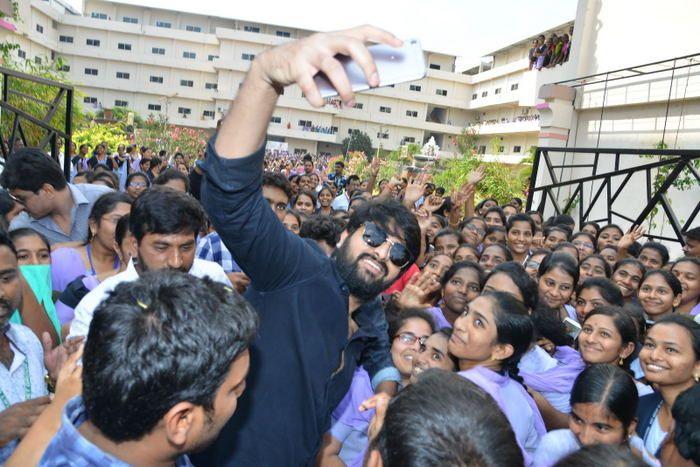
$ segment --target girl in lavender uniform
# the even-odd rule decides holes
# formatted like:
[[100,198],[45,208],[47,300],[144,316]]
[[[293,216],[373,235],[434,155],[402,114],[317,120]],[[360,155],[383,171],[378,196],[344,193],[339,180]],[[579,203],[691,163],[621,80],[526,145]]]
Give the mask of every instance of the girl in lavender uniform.
[[579,268],[575,261],[570,255],[560,252],[555,252],[543,260],[540,266],[538,273],[539,303],[559,311],[560,317],[563,320],[568,317],[577,322],[577,316],[574,307],[568,304],[571,298],[579,279]]
[[452,328],[455,321],[465,310],[469,303],[479,295],[484,284],[485,276],[481,267],[476,263],[469,261],[457,262],[449,268],[442,278],[441,283],[441,300],[438,306],[427,309],[433,316],[439,328],[447,327]]
[[[321,450],[318,457],[318,466],[338,465],[340,459],[346,466],[361,466],[368,444],[367,431],[375,410],[359,411],[360,405],[374,395],[369,375],[362,367],[358,367],[355,373],[349,390],[332,415],[332,423],[330,431],[323,438]],[[413,369],[413,360],[420,350],[422,345],[435,332],[435,326],[431,316],[426,311],[417,309],[402,310],[400,315],[389,323],[389,336],[392,342],[391,351],[392,359],[402,378],[401,387],[409,384]]]
[[642,457],[647,464],[653,466],[661,465],[644,449],[643,441],[635,435],[636,423],[636,412],[639,398],[632,377],[621,368],[607,364],[595,364],[584,370],[576,380],[571,396],[572,411],[568,423],[568,428],[551,431],[544,436],[534,455],[534,466],[539,467],[549,467],[554,465],[561,459],[585,446],[596,444],[604,444],[624,447],[638,457]]
[[508,293],[500,292],[486,292],[471,302],[466,312],[456,320],[454,330],[448,346],[450,353],[458,359],[460,375],[474,382],[491,395],[509,420],[519,445],[523,451],[526,465],[531,465],[534,452],[546,430],[542,419],[534,401],[525,389],[518,374],[518,363],[523,354],[527,351],[533,338],[533,325],[525,306]]
[[700,258],[685,256],[676,261],[671,270],[671,271],[681,283],[683,292],[680,305],[677,308],[677,312],[686,314],[692,317],[700,316]]

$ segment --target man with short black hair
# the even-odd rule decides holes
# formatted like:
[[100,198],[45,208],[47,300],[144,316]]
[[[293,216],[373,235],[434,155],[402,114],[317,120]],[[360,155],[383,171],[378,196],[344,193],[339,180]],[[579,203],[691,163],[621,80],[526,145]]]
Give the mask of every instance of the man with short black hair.
[[331,207],[335,210],[343,210],[347,211],[354,192],[360,189],[360,178],[354,174],[347,177],[346,188],[343,193],[339,194],[333,201]]
[[189,195],[168,188],[156,187],[142,193],[135,201],[132,207],[129,219],[129,229],[136,241],[137,257],[130,261],[125,271],[106,279],[84,297],[77,306],[70,330],[71,337],[87,335],[94,312],[98,306],[119,283],[135,281],[145,271],[170,270],[177,270],[199,277],[208,277],[231,287],[231,283],[219,264],[195,258],[196,240],[204,222],[204,214],[198,202]]
[[333,183],[336,188],[338,194],[342,193],[347,183],[347,180],[343,173],[345,166],[344,161],[337,161],[334,165],[334,172],[328,175],[328,180]]
[[10,224],[9,230],[24,228],[31,228],[44,235],[51,244],[78,241],[83,243],[87,241],[88,230],[88,218],[93,205],[98,198],[112,190],[104,186],[85,184],[74,185],[67,183],[59,166],[37,148],[23,148],[13,153],[7,160],[0,179],[0,183],[9,193],[13,199],[24,207],[24,211],[15,217]]
[[39,464],[43,466],[64,465],[163,465],[192,466],[186,454],[203,448],[215,440],[220,430],[236,410],[238,399],[245,389],[250,359],[248,348],[255,335],[258,320],[255,311],[242,297],[226,286],[176,271],[148,272],[135,281],[119,284],[96,310],[82,358],[82,395],[71,400],[64,409],[61,427],[48,446]]
[[[227,425],[214,445],[195,460],[195,464],[220,466],[237,465],[245,466],[312,465],[323,434],[330,428],[330,414],[348,390],[355,369],[360,364],[369,372],[374,391],[395,391],[400,376],[391,362],[387,325],[378,295],[412,265],[420,250],[420,228],[412,213],[396,201],[370,202],[353,213],[332,258],[328,258],[313,240],[303,239],[286,230],[264,200],[261,186],[267,127],[281,90],[285,85],[301,84],[308,99],[316,106],[324,105],[307,70],[322,69],[321,63],[335,60],[336,54],[349,51],[365,70],[374,66],[364,44],[367,40],[397,46],[401,43],[388,33],[367,26],[337,33],[317,34],[267,50],[255,58],[226,120],[208,145],[202,199],[211,221],[245,273],[252,279],[246,295],[259,312],[261,322],[258,337],[253,345],[249,395],[240,399],[241,418]],[[341,96],[350,100],[351,90],[342,87]],[[372,86],[378,85],[378,78],[368,72]]]
[[185,193],[189,193],[189,178],[181,172],[175,169],[169,168],[159,174],[153,181],[153,186],[164,186]]
[[685,244],[683,248],[684,254],[688,256],[700,257],[700,227],[696,227],[686,231],[684,234],[685,238]]

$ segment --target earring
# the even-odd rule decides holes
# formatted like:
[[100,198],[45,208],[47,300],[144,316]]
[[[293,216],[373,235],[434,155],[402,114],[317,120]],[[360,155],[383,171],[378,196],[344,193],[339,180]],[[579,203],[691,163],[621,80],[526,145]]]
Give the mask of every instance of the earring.
[[619,366],[623,366],[624,362],[624,359],[621,355],[619,361]]
[[700,382],[700,375],[695,374],[694,376],[694,380],[697,384],[698,383]]

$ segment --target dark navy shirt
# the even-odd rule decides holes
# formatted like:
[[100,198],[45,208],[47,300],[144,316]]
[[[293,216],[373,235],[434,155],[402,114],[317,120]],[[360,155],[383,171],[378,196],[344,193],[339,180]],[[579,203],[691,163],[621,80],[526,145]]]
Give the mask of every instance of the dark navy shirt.
[[193,459],[194,465],[279,466],[312,465],[323,434],[330,428],[330,414],[346,393],[359,361],[366,368],[375,386],[382,380],[399,380],[398,371],[392,367],[386,321],[378,299],[362,306],[352,316],[360,328],[349,338],[348,306],[349,289],[339,275],[334,260],[327,257],[313,240],[303,239],[285,229],[262,195],[262,176],[264,148],[245,158],[224,159],[215,154],[213,138],[208,145],[202,200],[210,219],[236,262],[252,281],[246,296],[259,313],[260,321],[258,336],[251,349],[251,363],[246,389],[231,420],[227,423],[214,445]]

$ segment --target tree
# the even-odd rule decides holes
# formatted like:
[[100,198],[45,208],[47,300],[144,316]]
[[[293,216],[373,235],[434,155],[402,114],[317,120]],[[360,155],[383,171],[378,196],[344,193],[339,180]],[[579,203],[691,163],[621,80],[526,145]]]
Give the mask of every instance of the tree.
[[111,153],[115,152],[119,145],[128,146],[129,140],[123,123],[103,124],[90,123],[73,133],[73,140],[78,148],[83,144],[87,144],[91,150],[97,145],[103,143],[108,144],[106,150]]
[[359,151],[364,153],[367,157],[371,157],[374,153],[370,137],[364,132],[355,129],[349,137],[344,138],[342,142],[343,152],[344,156],[349,152]]
[[[44,119],[48,111],[48,106],[41,102],[52,102],[59,92],[56,87],[37,83],[13,77],[8,77],[8,89],[30,96],[26,98],[21,95],[10,93],[8,97],[8,102],[17,108],[40,120]],[[53,61],[45,57],[38,63],[32,60],[21,60],[15,57],[13,52],[20,46],[10,43],[3,43],[0,47],[3,65],[8,68],[35,76],[71,85],[62,71],[64,64],[60,57]],[[30,121],[22,119],[21,123],[28,145],[36,146],[46,134],[45,130]],[[72,128],[76,129],[87,121],[82,106],[82,94],[76,90],[73,94],[72,109]],[[49,123],[53,127],[63,130],[65,126],[65,110],[67,98],[63,97],[59,103],[57,110]],[[9,138],[14,122],[14,114],[10,112],[2,112],[0,123],[0,130],[4,136]]]

